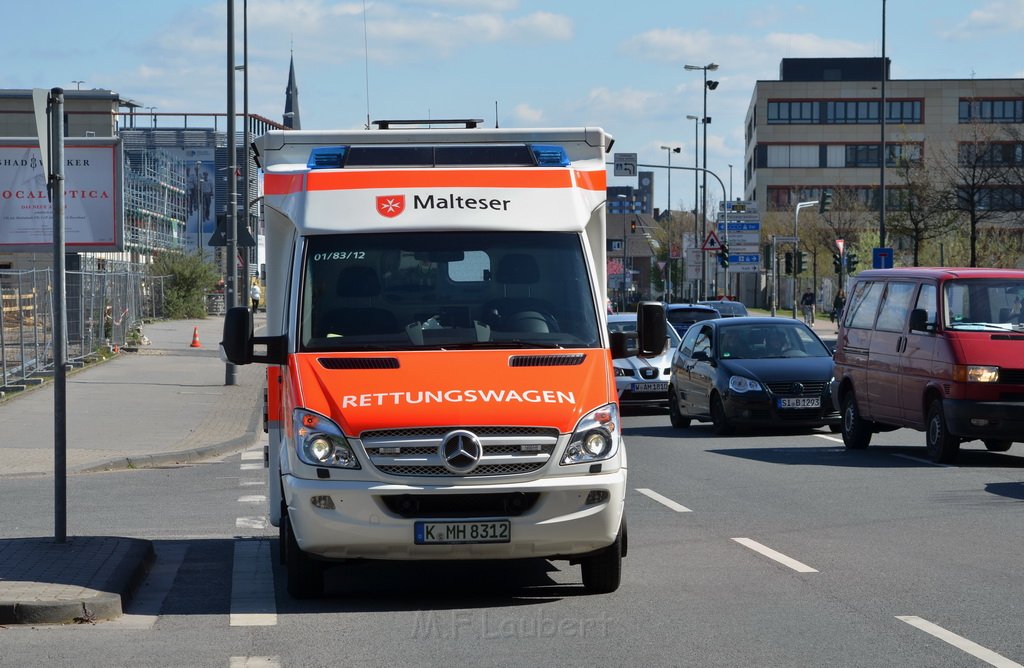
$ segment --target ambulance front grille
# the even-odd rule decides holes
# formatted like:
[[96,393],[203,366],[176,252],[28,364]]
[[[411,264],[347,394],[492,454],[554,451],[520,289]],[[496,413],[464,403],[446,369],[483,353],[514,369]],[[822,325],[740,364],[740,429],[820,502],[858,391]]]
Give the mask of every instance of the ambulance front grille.
[[[362,433],[361,443],[370,462],[381,473],[400,477],[469,478],[524,475],[538,471],[548,464],[555,450],[559,437],[558,429],[526,427],[446,427],[415,429],[377,430]],[[478,464],[466,473],[455,472],[446,466],[443,457],[442,446],[445,436],[456,430],[472,432],[480,442],[481,450]]]

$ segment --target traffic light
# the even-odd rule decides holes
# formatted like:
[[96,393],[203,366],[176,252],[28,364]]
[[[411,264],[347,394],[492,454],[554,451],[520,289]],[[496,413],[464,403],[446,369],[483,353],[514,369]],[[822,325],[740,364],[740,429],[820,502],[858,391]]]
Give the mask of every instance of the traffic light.
[[855,272],[857,265],[859,261],[858,257],[856,253],[851,252],[846,254],[846,264],[847,272],[851,274]]
[[729,250],[727,242],[722,242],[721,247],[718,253],[718,260],[720,265],[723,269],[727,269],[729,265]]
[[793,252],[786,252],[784,255],[784,273],[788,275],[793,273]]
[[822,189],[819,205],[819,213],[823,214],[830,210],[832,202],[832,191],[829,189]]
[[833,253],[833,259],[834,269],[835,273],[840,274],[842,273],[842,256],[838,253]]
[[764,266],[766,270],[772,270],[773,268],[774,256],[772,252],[772,244],[766,244],[764,248]]
[[636,230],[636,222],[635,220],[631,222],[630,227],[630,232],[635,234]]
[[806,267],[806,252],[801,251],[796,254],[796,273],[800,274],[804,272]]

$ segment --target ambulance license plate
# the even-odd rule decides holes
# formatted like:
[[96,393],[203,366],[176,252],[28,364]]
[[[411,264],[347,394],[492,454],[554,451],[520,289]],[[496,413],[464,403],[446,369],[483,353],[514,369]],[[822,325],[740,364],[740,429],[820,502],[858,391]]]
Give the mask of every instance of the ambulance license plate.
[[506,520],[494,520],[492,521],[470,521],[436,522],[417,521],[414,525],[414,542],[419,545],[436,544],[510,543],[511,531],[510,522]]

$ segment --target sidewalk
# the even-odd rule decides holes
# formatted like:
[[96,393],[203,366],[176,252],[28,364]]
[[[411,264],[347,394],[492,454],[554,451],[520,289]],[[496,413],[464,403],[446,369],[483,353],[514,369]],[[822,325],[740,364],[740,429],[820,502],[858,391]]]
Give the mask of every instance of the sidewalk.
[[[226,366],[216,354],[224,318],[213,317],[202,320],[163,321],[147,324],[142,332],[150,341],[136,352],[122,352],[114,359],[69,373],[67,381],[67,472],[69,476],[111,470],[188,463],[243,450],[262,437],[262,390],[265,365],[235,366],[235,385],[226,385]],[[120,616],[123,600],[145,573],[154,553],[148,541],[114,537],[71,537],[62,545],[49,538],[0,539],[0,624],[67,623]],[[5,398],[0,404],[0,477],[54,476],[54,395],[52,382],[38,388]],[[199,347],[192,347],[194,333],[198,335]]]

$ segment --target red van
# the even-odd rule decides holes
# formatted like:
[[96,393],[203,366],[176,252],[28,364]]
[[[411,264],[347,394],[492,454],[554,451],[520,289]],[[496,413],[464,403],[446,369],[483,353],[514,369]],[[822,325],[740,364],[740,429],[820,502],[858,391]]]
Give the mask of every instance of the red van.
[[1024,442],[1024,327],[1020,305],[1024,296],[1024,270],[977,268],[905,268],[864,271],[855,278],[841,323],[834,359],[833,397],[842,416],[842,435],[847,449],[866,449],[874,433],[904,427],[924,431],[929,459],[946,463],[955,459],[961,442],[981,439],[989,451],[1004,452],[1015,442]]

